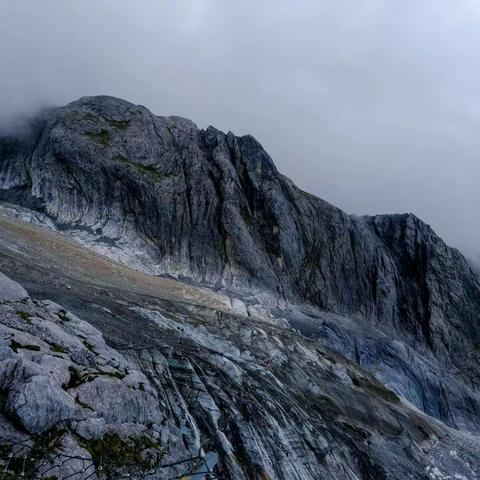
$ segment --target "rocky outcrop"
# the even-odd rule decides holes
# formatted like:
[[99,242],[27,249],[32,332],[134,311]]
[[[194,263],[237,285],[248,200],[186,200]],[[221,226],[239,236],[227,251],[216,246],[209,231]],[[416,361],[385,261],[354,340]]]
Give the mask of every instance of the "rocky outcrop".
[[[147,459],[165,457],[168,444],[170,455],[179,457],[188,453],[179,441],[180,432],[165,414],[156,391],[138,367],[106,344],[98,330],[51,301],[36,302],[27,296],[20,299],[3,299],[0,303],[0,443],[0,462],[11,474],[20,472],[19,464],[7,467],[7,453],[10,447],[14,457],[28,455],[30,461],[36,462],[32,469],[44,478],[82,478],[82,472],[88,465],[92,476],[100,460],[99,455],[107,455],[109,448],[111,457],[104,460],[117,462],[117,473],[137,468],[147,469]],[[12,289],[20,286],[3,276],[4,285],[10,282]],[[130,465],[134,458],[137,465]]]
[[[29,298],[19,302],[5,302],[1,307],[2,361],[0,379],[0,388],[4,397],[4,411],[21,425],[24,429],[32,434],[43,434],[53,427],[68,422],[78,424],[79,429],[84,429],[83,424],[102,425],[104,430],[120,424],[125,428],[132,422],[139,425],[137,433],[144,431],[147,424],[160,424],[163,419],[155,394],[148,386],[146,378],[120,355],[106,345],[99,331],[52,302],[33,302]],[[102,422],[91,422],[99,418]],[[140,390],[140,384],[146,386]]]
[[[279,325],[288,324],[314,340],[317,349],[321,344],[344,354],[413,405],[453,427],[478,433],[480,426],[479,356],[480,336],[480,281],[459,252],[448,247],[428,226],[412,214],[354,217],[303,191],[278,172],[269,156],[252,136],[237,137],[212,128],[201,130],[185,118],[153,116],[147,109],[110,97],[89,97],[46,113],[27,131],[0,140],[0,200],[23,207],[6,208],[8,215],[56,230],[109,257],[147,273],[173,277],[190,283],[220,290],[237,309],[253,319]],[[93,395],[100,395],[107,406],[102,415],[129,423],[129,405],[116,407],[101,378],[78,391],[86,404]],[[205,399],[211,438],[226,407],[220,400],[234,387],[229,383],[219,398]],[[196,385],[202,379],[197,366],[191,364],[191,351],[179,360],[178,368]],[[266,445],[248,459],[250,465],[279,453]],[[293,377],[303,378],[304,362],[287,356],[287,361],[303,367],[288,372]],[[251,435],[257,445],[264,434],[237,425],[236,431]],[[136,358],[154,382],[157,367]],[[275,478],[283,478],[271,465],[263,469]],[[158,316],[136,311],[158,323]],[[208,355],[199,364],[211,368]],[[271,372],[282,385],[281,372]],[[135,402],[125,390],[128,405]],[[268,395],[277,397],[281,393],[273,390]],[[251,389],[263,389],[259,381]],[[229,340],[238,348],[238,338]],[[276,437],[271,444],[283,444]],[[316,377],[310,370],[305,378]],[[54,264],[52,252],[47,263]],[[193,321],[187,314],[183,322]],[[212,387],[205,387],[211,397]],[[197,439],[186,443],[198,445]]]
[[27,292],[22,286],[15,282],[11,280],[2,273],[0,271],[0,301],[19,301],[27,298],[28,296]]
[[257,295],[260,290],[291,301],[300,298],[331,312],[357,315],[396,329],[435,348],[444,348],[438,331],[443,323],[461,323],[473,342],[479,342],[478,314],[480,307],[479,282],[459,253],[447,247],[430,228],[412,215],[401,215],[358,218],[349,216],[327,203],[298,189],[277,171],[271,159],[258,142],[250,136],[238,137],[214,129],[200,130],[190,121],[176,117],[156,117],[144,108],[110,97],[88,97],[51,112],[28,135],[0,140],[0,199],[43,211],[61,229],[102,252],[149,273],[166,274],[245,294]]
[[[87,465],[92,477],[101,464],[111,478],[170,478],[191,471],[192,463],[169,471],[157,466],[196,456],[200,448],[216,451],[221,459],[216,473],[222,478],[310,479],[325,478],[359,479],[414,478],[477,478],[480,441],[451,430],[412,408],[348,359],[288,330],[244,317],[193,306],[129,306],[129,323],[134,322],[138,335],[133,338],[116,329],[116,349],[107,345],[98,330],[53,302],[27,299],[0,302],[0,446],[0,462],[6,465],[9,440],[25,447],[13,451],[15,457],[29,456],[30,472],[39,474],[41,478],[84,478]],[[22,462],[8,464],[11,475],[20,473]],[[117,299],[113,290],[109,301],[125,303],[125,296]],[[120,327],[123,320],[117,317],[115,323]]]

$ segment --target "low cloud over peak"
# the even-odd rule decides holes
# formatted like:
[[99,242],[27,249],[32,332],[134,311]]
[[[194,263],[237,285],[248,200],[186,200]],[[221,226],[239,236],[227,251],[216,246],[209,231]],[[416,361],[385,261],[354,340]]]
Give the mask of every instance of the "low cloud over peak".
[[205,127],[210,124],[239,134],[252,133],[272,155],[279,169],[303,188],[355,214],[412,211],[427,222],[450,243],[472,256],[480,251],[480,227],[477,221],[480,137],[477,132],[480,116],[480,27],[480,9],[476,1],[460,0],[455,2],[370,0],[366,1],[306,1],[224,2],[220,1],[170,2],[90,0],[80,2],[0,0],[0,55],[3,73],[0,77],[0,116],[10,125],[12,118],[47,106],[64,104],[85,95],[109,94],[144,105],[159,115],[182,115]]

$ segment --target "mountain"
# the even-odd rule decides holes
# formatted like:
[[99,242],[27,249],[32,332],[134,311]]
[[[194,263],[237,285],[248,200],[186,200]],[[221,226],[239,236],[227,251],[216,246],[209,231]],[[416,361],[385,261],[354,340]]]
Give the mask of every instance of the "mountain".
[[0,215],[0,268],[29,289],[0,274],[0,390],[2,394],[2,411],[0,415],[0,459],[7,463],[8,446],[14,443],[19,460],[9,471],[21,474],[21,456],[27,452],[27,475],[39,472],[42,478],[83,479],[103,466],[108,478],[176,478],[191,471],[195,461],[162,468],[197,456],[200,448],[220,454],[219,478],[242,479],[366,479],[443,478],[436,475],[453,475],[473,480],[480,467],[480,442],[478,437],[448,427],[417,410],[345,356],[274,322],[235,313],[228,295],[137,272],[94,253],[53,231],[15,219],[27,211],[6,209]]
[[[23,284],[34,297],[62,302],[78,317],[89,321],[103,334],[110,349],[120,342],[142,343],[153,331],[155,338],[186,337],[185,345],[155,340],[153,347],[173,382],[162,392],[185,404],[199,438],[185,445],[189,451],[202,440],[221,453],[221,473],[227,478],[423,478],[437,468],[441,474],[474,478],[476,438],[480,427],[480,280],[460,253],[446,245],[429,226],[411,214],[354,217],[301,190],[279,172],[260,144],[251,136],[238,137],[210,128],[202,130],[184,118],[155,116],[146,109],[112,97],[88,97],[42,114],[23,131],[0,138],[0,200],[5,202],[1,211],[11,227],[0,234],[3,272]],[[115,314],[102,314],[86,305],[100,300],[87,292],[103,285],[114,306],[103,307]],[[142,356],[128,360],[154,385],[160,372]],[[66,255],[73,248],[65,236],[104,256],[90,257],[77,266],[78,252]],[[163,295],[166,283],[177,286],[160,307],[144,305]],[[44,235],[54,235],[18,254],[18,244]],[[136,288],[148,282],[147,298],[121,298]],[[36,252],[52,241],[59,246],[37,259]],[[129,322],[139,327],[121,334],[114,331]],[[27,228],[23,221],[39,225],[21,234],[11,232]],[[195,299],[186,310],[177,311],[187,297]],[[178,376],[188,378],[189,386],[178,387]],[[67,283],[78,283],[82,288],[67,289]],[[446,451],[460,452],[456,462]],[[179,414],[167,420],[181,423]],[[426,430],[421,439],[412,432]],[[197,303],[206,295],[207,305]]]

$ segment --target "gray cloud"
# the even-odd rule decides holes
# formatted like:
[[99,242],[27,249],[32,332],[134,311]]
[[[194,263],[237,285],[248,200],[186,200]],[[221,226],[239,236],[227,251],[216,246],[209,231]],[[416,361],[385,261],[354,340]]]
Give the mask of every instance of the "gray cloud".
[[480,136],[477,132],[480,118],[480,6],[476,0],[415,0],[247,1],[197,0],[172,2],[112,0],[88,0],[72,2],[45,0],[30,2],[0,0],[0,112],[4,118],[52,104],[63,104],[84,95],[110,94],[143,104],[159,115],[175,114],[189,117],[201,126],[211,125],[240,134],[250,133],[257,137],[271,154],[280,170],[303,188],[353,213],[413,212],[432,225],[449,242],[471,255],[480,253],[480,225],[478,219],[480,164]]

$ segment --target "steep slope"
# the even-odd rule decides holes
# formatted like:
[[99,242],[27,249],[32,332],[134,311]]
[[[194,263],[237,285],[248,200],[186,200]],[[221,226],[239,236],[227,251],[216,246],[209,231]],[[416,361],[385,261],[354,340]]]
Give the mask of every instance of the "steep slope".
[[[258,318],[238,315],[206,289],[200,296],[192,295],[192,288],[170,281],[159,281],[152,292],[151,278],[107,261],[54,233],[13,220],[3,221],[0,245],[1,269],[7,269],[18,278],[24,277],[35,294],[31,298],[20,285],[0,274],[0,391],[3,399],[0,415],[0,461],[7,464],[11,443],[15,442],[14,460],[7,466],[12,475],[22,472],[22,456],[28,456],[27,476],[39,471],[42,478],[79,479],[100,478],[100,464],[109,478],[174,478],[192,470],[192,462],[167,469],[161,466],[197,456],[200,447],[218,453],[220,461],[215,474],[224,479],[410,479],[479,478],[480,439],[455,431],[411,407],[354,363],[314,341]],[[69,305],[66,309],[44,297],[53,296]],[[68,311],[70,307],[83,314],[89,324]],[[119,268],[118,279],[110,274]],[[55,251],[62,257],[55,264]],[[103,261],[92,274],[91,267]],[[16,232],[25,240],[19,243]]]
[[[350,217],[327,203],[301,191],[279,174],[261,145],[250,136],[236,137],[213,129],[200,130],[190,121],[175,117],[156,117],[145,109],[111,97],[95,97],[82,99],[50,113],[26,136],[0,141],[0,199],[43,211],[61,228],[109,254],[144,271],[178,276],[240,292],[257,294],[259,288],[290,297],[297,295],[327,310],[374,318],[394,326],[400,325],[424,341],[435,343],[433,314],[436,296],[447,302],[442,286],[435,283],[439,274],[450,271],[453,278],[445,279],[457,293],[448,300],[456,315],[467,314],[466,329],[477,343],[480,331],[466,312],[478,312],[480,307],[479,284],[459,254],[445,246],[427,226],[413,216],[384,216],[368,219]],[[401,264],[409,262],[407,271]]]
[[176,117],[156,117],[143,107],[110,97],[89,97],[46,113],[27,132],[0,140],[0,199],[43,213],[41,221],[98,251],[145,272],[176,277],[200,285],[217,288],[247,305],[255,305],[277,318],[287,319],[293,326],[348,355],[423,410],[458,428],[477,430],[480,424],[480,399],[478,390],[480,330],[480,281],[460,254],[443,243],[428,226],[412,215],[353,217],[299,189],[277,171],[271,159],[255,139],[225,134],[211,127],[201,131],[190,121]]

